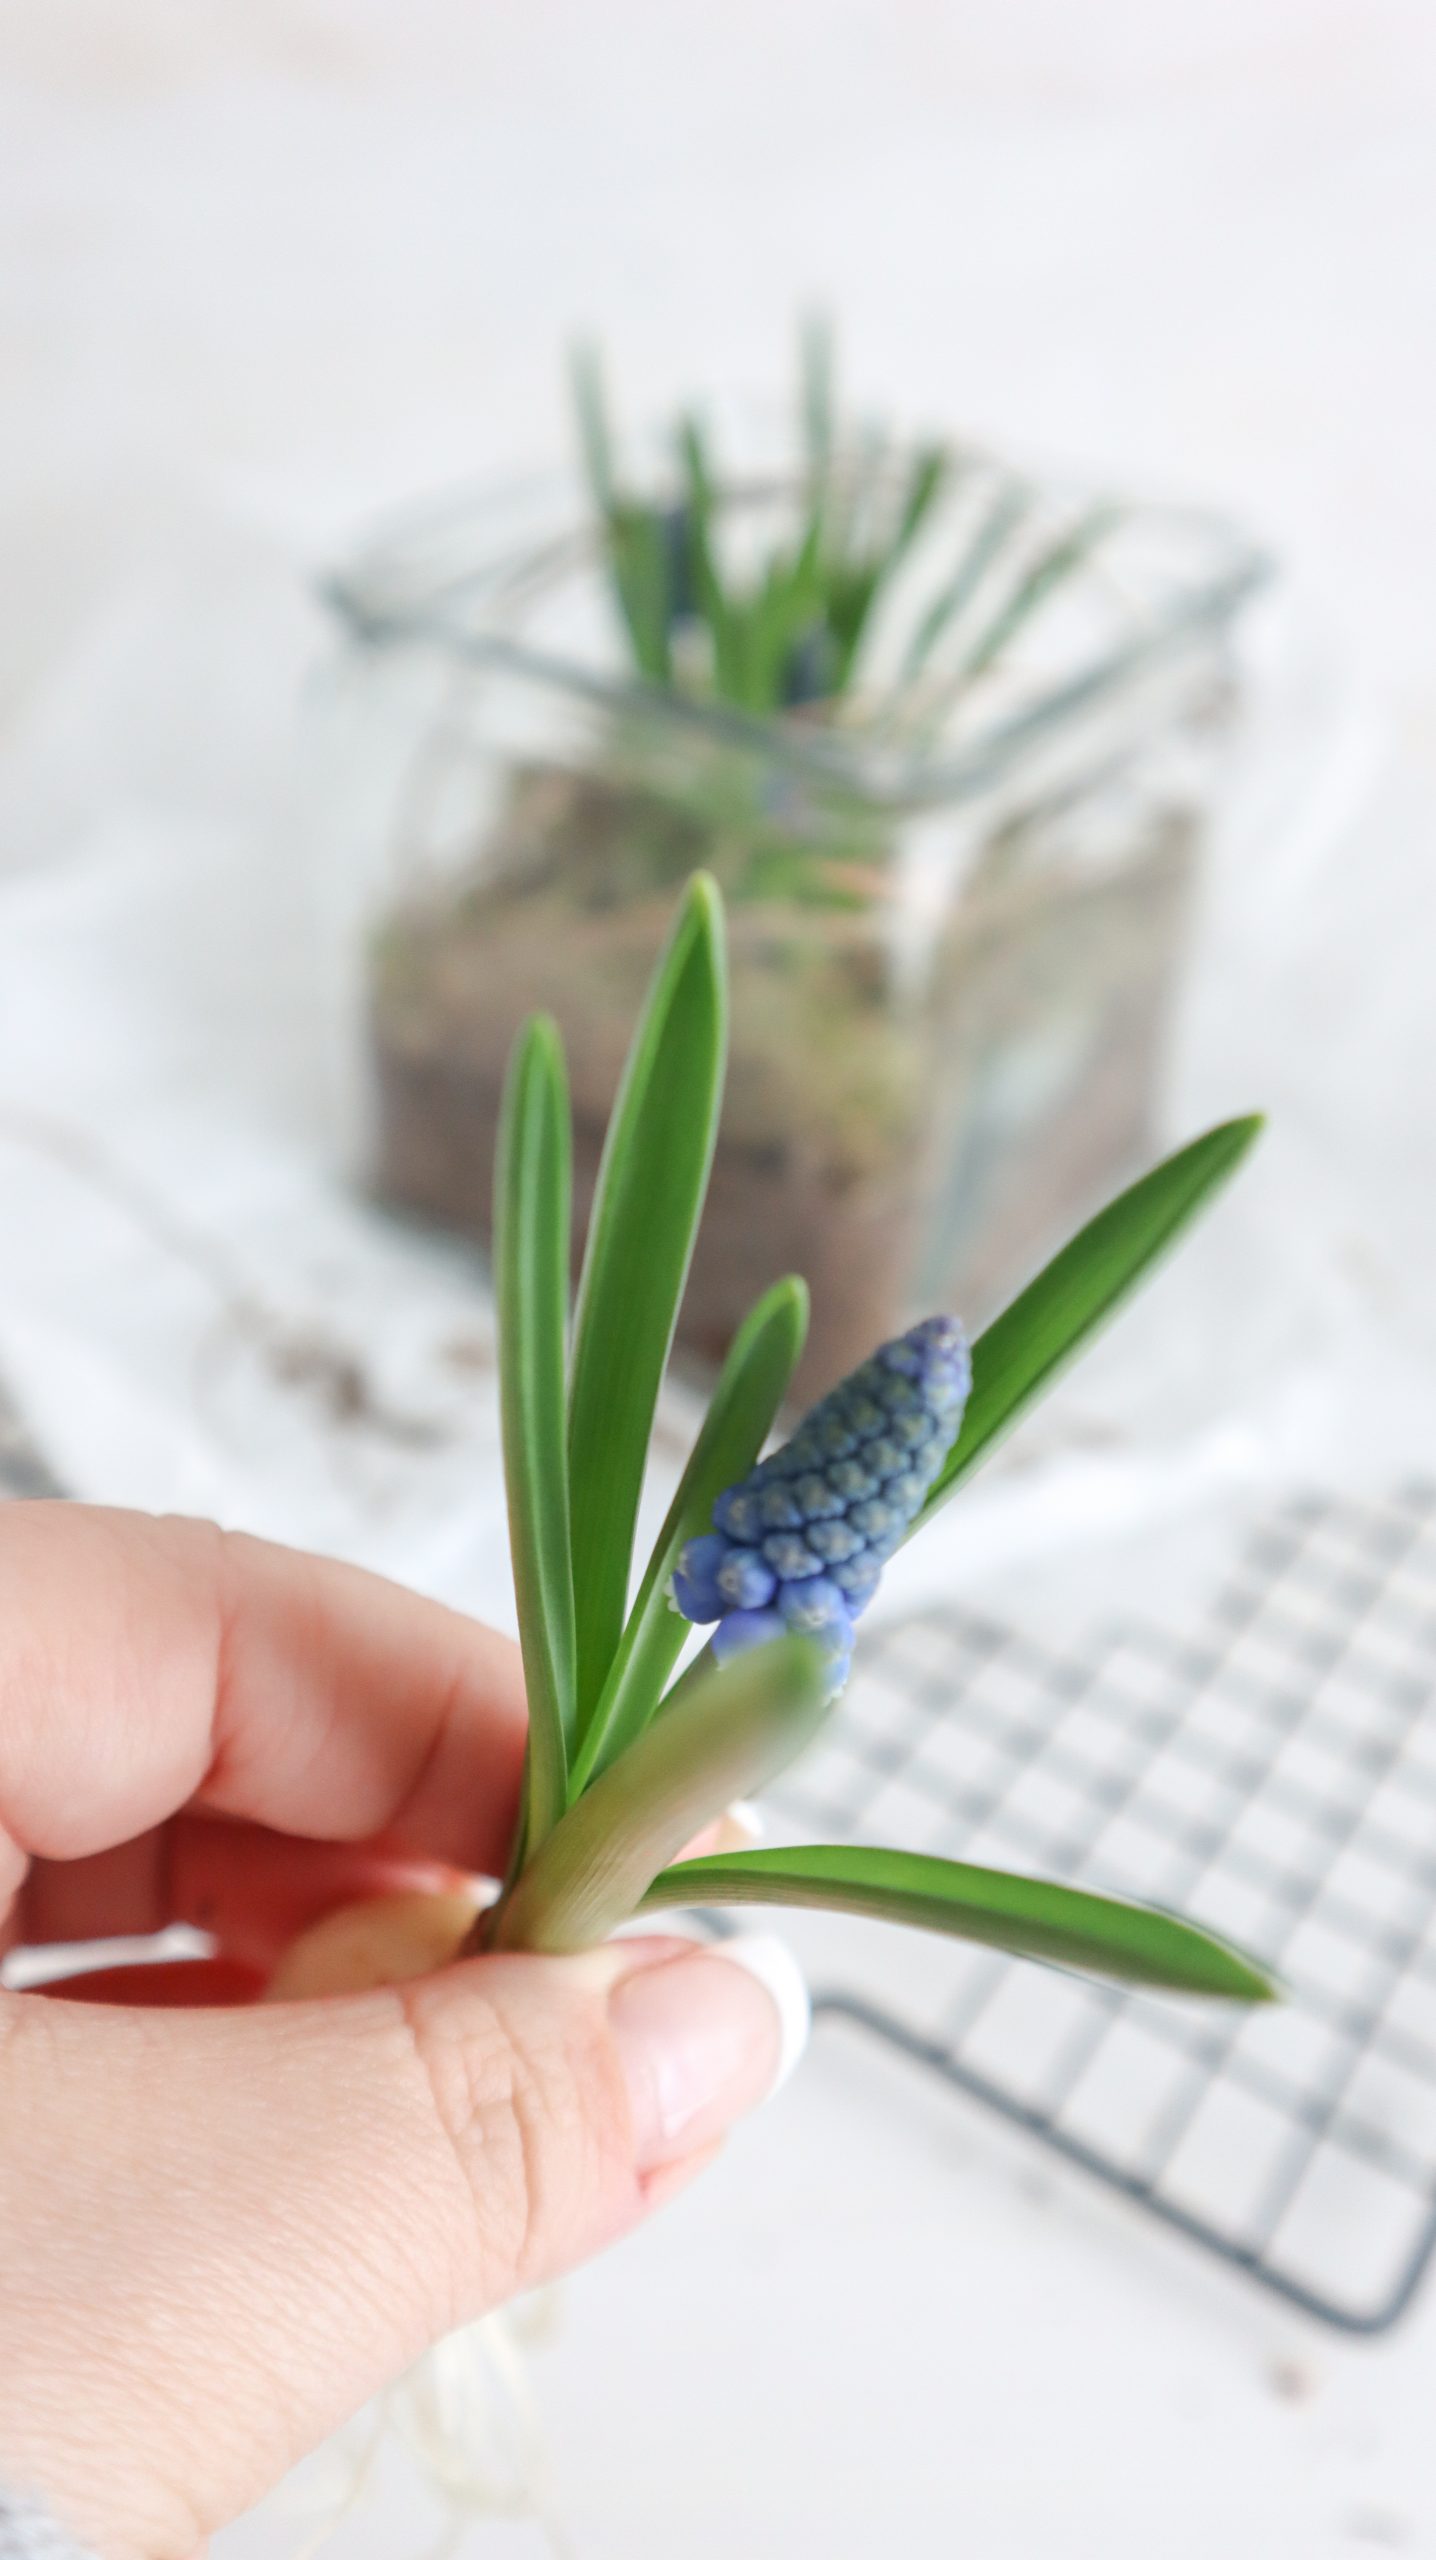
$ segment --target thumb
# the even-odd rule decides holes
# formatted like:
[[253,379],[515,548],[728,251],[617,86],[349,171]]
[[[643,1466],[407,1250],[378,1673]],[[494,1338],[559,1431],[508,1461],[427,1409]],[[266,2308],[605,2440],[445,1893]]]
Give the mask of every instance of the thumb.
[[489,1957],[351,1998],[188,2013],[75,2007],[31,1994],[0,1995],[0,2234],[6,2315],[0,2340],[0,2475],[46,2494],[110,2560],[182,2560],[441,2334],[578,2261],[632,2226],[706,2158],[731,2123],[774,2085],[806,2017],[800,1978],[778,1941],[747,1939],[702,1952],[683,1940],[634,1938],[582,1958]]

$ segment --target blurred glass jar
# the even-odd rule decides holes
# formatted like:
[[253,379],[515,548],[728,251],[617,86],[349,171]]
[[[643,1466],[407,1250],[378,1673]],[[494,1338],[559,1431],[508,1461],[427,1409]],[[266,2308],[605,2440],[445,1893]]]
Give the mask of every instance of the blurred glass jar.
[[[372,1103],[367,1178],[378,1199],[485,1244],[503,1063],[518,1021],[536,1007],[557,1016],[570,1057],[580,1238],[627,1034],[683,879],[699,866],[716,874],[729,905],[733,1026],[728,1098],[680,1339],[704,1363],[719,1357],[758,1290],[787,1269],[810,1280],[814,1320],[800,1387],[816,1393],[915,1312],[945,1304],[982,1323],[1058,1240],[1150,1156],[1197,859],[1240,715],[1232,637],[1268,565],[1230,526],[1191,511],[1103,502],[1035,482],[991,457],[954,452],[940,520],[893,586],[855,692],[765,718],[642,682],[624,668],[597,529],[570,482],[462,498],[399,524],[329,581],[372,775],[379,749],[382,845],[364,935],[363,1001]],[[724,487],[722,510],[756,557],[799,518],[802,476],[780,460]]]

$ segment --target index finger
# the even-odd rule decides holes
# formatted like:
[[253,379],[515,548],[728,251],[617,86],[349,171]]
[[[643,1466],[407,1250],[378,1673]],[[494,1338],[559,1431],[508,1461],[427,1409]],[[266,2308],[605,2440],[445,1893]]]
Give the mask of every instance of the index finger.
[[196,1522],[48,1502],[0,1505],[0,1896],[13,1889],[28,1857],[83,1858],[140,1835],[191,1802],[313,1840],[365,1840],[382,1833],[423,1853],[481,1873],[501,1867],[516,1814],[526,1722],[517,1649],[493,1631],[365,1571]]

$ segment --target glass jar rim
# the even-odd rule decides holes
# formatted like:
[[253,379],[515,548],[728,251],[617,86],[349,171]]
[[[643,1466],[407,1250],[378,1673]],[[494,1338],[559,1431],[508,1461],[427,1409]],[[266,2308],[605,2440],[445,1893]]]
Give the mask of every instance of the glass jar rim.
[[[756,713],[719,699],[699,696],[525,640],[513,630],[513,596],[538,575],[575,574],[591,563],[594,547],[572,475],[553,472],[467,483],[435,500],[399,512],[317,581],[318,595],[353,642],[370,650],[422,645],[472,667],[506,675],[711,745],[749,753],[819,785],[844,787],[882,806],[986,796],[1031,752],[1047,747],[1225,637],[1275,573],[1276,561],[1221,512],[1194,506],[1140,499],[1120,509],[1123,527],[1166,535],[1191,548],[1191,568],[1158,603],[1144,626],[1076,658],[1023,702],[996,706],[962,738],[920,747],[892,743],[861,723],[815,719],[810,709]],[[504,543],[499,529],[507,509],[537,508],[547,529]],[[726,495],[771,493],[772,472],[725,483]],[[996,457],[982,457],[992,468],[1018,475]]]

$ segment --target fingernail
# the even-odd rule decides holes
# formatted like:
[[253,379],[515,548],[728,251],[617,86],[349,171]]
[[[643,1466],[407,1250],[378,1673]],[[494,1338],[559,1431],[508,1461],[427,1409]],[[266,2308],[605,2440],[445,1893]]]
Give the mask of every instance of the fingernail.
[[711,2144],[734,2122],[779,2087],[796,2063],[807,2037],[808,1997],[796,1961],[781,1939],[750,1935],[635,1970],[616,1985],[609,1999],[610,2020],[627,2083],[638,2167],[646,2171],[673,2164]]
[[780,2019],[780,2039],[776,2069],[765,2095],[773,2096],[790,2077],[805,2051],[811,2027],[811,2004],[806,1982],[790,1946],[775,1934],[739,1934],[717,1943],[712,1951],[750,1973],[769,1992]]

